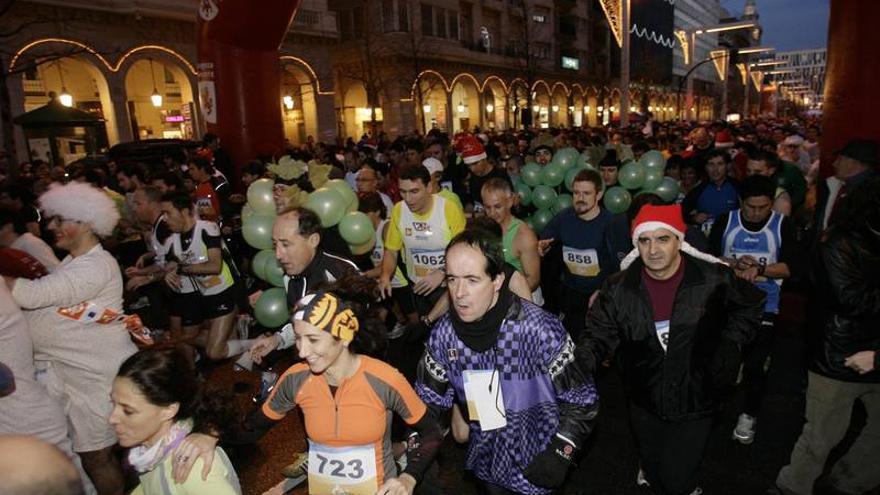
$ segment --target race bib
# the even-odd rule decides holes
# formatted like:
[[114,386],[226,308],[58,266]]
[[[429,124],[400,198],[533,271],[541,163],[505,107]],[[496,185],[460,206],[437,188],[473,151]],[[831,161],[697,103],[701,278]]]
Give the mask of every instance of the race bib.
[[309,441],[308,482],[310,495],[375,495],[378,489],[376,458],[375,448],[371,445],[346,447],[332,447]]
[[463,370],[463,386],[468,408],[468,415],[470,420],[479,422],[481,431],[489,431],[507,426],[503,395],[500,382],[500,373],[495,370]]
[[597,250],[593,249],[577,249],[567,246],[563,246],[562,252],[563,260],[571,273],[578,276],[589,277],[594,277],[599,274],[600,270]]
[[217,275],[208,276],[200,277],[197,279],[200,285],[205,289],[209,289],[220,284],[223,280]]
[[441,269],[445,267],[445,249],[438,249],[436,250],[413,251],[411,255],[416,277],[420,278],[425,276],[430,272],[437,269]]
[[666,352],[669,338],[670,322],[668,319],[663,321],[656,321],[654,324],[657,337],[665,353]]
[[762,266],[767,266],[772,255],[768,252],[752,252],[744,253],[746,252],[739,253],[735,253],[731,253],[731,258],[736,259],[741,258],[746,256],[750,256],[758,262]]
[[707,236],[709,236],[710,232],[715,220],[714,218],[708,218],[704,223],[700,225],[700,228],[703,233]]

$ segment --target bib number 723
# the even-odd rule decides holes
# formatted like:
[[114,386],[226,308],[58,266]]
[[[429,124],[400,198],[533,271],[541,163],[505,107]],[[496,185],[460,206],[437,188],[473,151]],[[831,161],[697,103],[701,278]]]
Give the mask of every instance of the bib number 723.
[[346,462],[336,459],[331,459],[316,453],[316,457],[319,462],[316,467],[318,474],[327,475],[335,477],[345,477],[353,479],[361,479],[365,473],[361,459],[353,459]]

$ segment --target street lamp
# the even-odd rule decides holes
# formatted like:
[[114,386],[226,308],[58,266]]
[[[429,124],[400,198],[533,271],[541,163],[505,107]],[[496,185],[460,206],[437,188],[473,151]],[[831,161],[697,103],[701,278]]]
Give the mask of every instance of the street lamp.
[[56,64],[59,74],[60,81],[62,86],[60,95],[58,97],[59,101],[63,106],[68,107],[72,107],[73,103],[72,95],[68,92],[64,83],[63,74],[61,69],[60,60]]
[[[692,30],[679,30],[675,32],[684,52],[684,57],[685,65],[691,67],[686,76],[686,95],[685,108],[690,108],[693,103],[693,79],[687,77],[699,64],[694,65],[694,60],[696,40],[696,36],[702,34],[708,34],[741,29],[752,29],[760,26],[754,21],[740,21],[710,26],[699,27]],[[726,85],[726,77],[722,82]]]
[[150,98],[153,106],[157,108],[161,107],[163,99],[162,95],[158,92],[156,88],[155,75],[153,69],[153,62],[151,58],[149,59],[150,67],[150,71],[154,88]]
[[763,61],[758,61],[751,64],[750,63],[751,67],[756,67],[775,66],[784,65],[788,62],[784,60],[765,60]]

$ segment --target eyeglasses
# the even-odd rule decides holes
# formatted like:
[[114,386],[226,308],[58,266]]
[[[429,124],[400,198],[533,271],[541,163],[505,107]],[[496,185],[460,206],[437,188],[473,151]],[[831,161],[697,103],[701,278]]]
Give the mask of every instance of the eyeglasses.
[[77,220],[68,219],[60,216],[61,215],[54,215],[46,217],[46,224],[48,225],[54,222],[58,222],[60,224],[65,222],[76,223],[82,223],[81,221]]

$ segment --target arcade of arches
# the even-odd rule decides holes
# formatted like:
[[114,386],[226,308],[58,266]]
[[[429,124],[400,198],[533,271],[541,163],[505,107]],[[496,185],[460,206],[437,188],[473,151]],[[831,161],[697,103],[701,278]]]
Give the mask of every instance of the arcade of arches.
[[[338,136],[358,138],[374,126],[393,135],[417,130],[423,132],[435,128],[454,133],[478,127],[485,129],[522,128],[524,112],[530,103],[534,124],[540,127],[598,125],[611,122],[620,118],[619,89],[539,79],[530,86],[522,79],[490,75],[480,78],[466,72],[450,76],[431,70],[424,71],[415,82],[392,98],[383,93],[371,103],[362,83],[318,76],[308,61],[288,55],[280,59],[281,94],[278,99],[286,138],[292,144],[304,143],[310,138],[327,142]],[[200,115],[196,74],[193,62],[171,49],[151,45],[131,49],[112,62],[86,47],[80,53],[59,59],[47,58],[46,54],[56,41],[33,43],[19,50],[12,63],[21,65],[21,98],[13,102],[13,114],[19,114],[46,104],[51,94],[62,95],[61,101],[104,118],[109,145],[131,140],[155,138],[199,139],[204,132],[204,124]],[[671,90],[661,88],[655,91],[631,91],[631,112],[651,112],[660,121],[672,119],[678,114],[676,96]],[[700,96],[695,100],[694,111],[700,119],[712,119],[714,114],[712,97]],[[72,151],[65,160],[75,160],[78,154]]]

